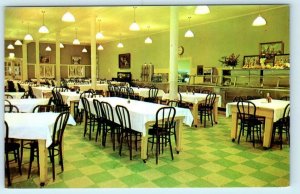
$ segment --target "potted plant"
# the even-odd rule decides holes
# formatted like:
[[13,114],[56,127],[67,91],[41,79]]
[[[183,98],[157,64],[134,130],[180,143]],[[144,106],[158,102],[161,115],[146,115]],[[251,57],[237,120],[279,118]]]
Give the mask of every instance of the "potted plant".
[[238,62],[238,59],[240,55],[238,54],[239,55],[235,55],[233,52],[231,55],[227,56],[223,56],[219,61],[226,66],[229,66],[233,68],[236,66],[237,66]]

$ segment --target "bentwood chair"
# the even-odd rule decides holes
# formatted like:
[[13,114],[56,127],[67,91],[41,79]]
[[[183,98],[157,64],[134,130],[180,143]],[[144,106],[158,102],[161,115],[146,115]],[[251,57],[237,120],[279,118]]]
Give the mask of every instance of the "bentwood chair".
[[5,142],[5,173],[7,177],[8,181],[8,186],[11,186],[12,182],[11,184],[10,170],[10,166],[9,164],[10,162],[9,157],[9,153],[13,153],[16,158],[14,161],[16,160],[18,164],[18,168],[20,175],[22,175],[21,166],[20,158],[19,153],[20,144],[13,141],[10,141],[9,134],[9,129],[8,125],[6,121],[4,121],[5,125],[5,138],[4,136]]
[[21,83],[17,83],[19,93],[20,92],[25,92],[25,89],[19,84]]
[[[63,173],[64,169],[62,147],[63,147],[62,142],[63,144],[63,136],[64,132],[69,116],[70,112],[61,112],[56,119],[53,130],[52,135],[52,143],[48,148],[50,160],[52,164],[52,176],[54,181],[55,179],[55,156],[59,156],[59,163],[61,167],[61,170]],[[30,178],[32,163],[34,160],[35,152],[38,160],[38,143],[39,142],[35,141],[29,146],[31,146],[30,151],[30,161],[29,165],[28,178]]]
[[5,99],[13,99],[13,96],[9,94],[5,94]]
[[198,107],[198,109],[200,117],[200,121],[201,125],[203,120],[204,120],[204,127],[206,127],[206,121],[208,118],[211,122],[212,127],[213,125],[213,108],[216,97],[216,94],[214,93],[208,93],[206,97],[205,102],[204,104],[200,104]]
[[133,130],[131,127],[131,122],[130,115],[128,110],[125,106],[119,105],[117,105],[116,108],[117,115],[120,123],[121,128],[120,135],[120,141],[119,154],[121,157],[123,143],[124,139],[127,140],[129,150],[130,154],[130,160],[132,160],[132,137],[134,134],[135,140],[135,144],[136,150],[137,152],[137,142],[140,141],[141,141],[141,133]]
[[274,144],[276,134],[278,134],[279,138],[279,141],[280,149],[282,149],[283,139],[282,135],[283,135],[284,132],[286,135],[286,139],[288,140],[288,144],[290,144],[290,104],[289,104],[285,107],[284,112],[282,118],[281,118],[273,124],[272,140],[272,144]]
[[152,149],[154,144],[156,145],[156,153],[155,151],[156,159],[156,164],[158,164],[158,156],[162,150],[162,154],[163,153],[165,145],[169,144],[172,161],[174,158],[172,148],[170,133],[172,129],[175,124],[175,120],[174,120],[176,113],[176,109],[173,107],[161,107],[156,113],[156,120],[154,125],[149,129],[148,133],[149,135],[148,142],[152,144]]
[[89,128],[89,140],[91,140],[92,131],[94,131],[95,124],[96,118],[95,116],[91,111],[90,105],[88,99],[86,97],[82,97],[81,99],[84,109],[85,118],[84,125],[85,123],[84,130],[84,138],[86,134],[88,129],[86,128]]
[[101,129],[103,129],[104,131],[105,125],[105,119],[102,112],[101,106],[101,102],[99,100],[95,99],[93,99],[93,103],[95,110],[96,113],[95,118],[97,122],[97,129],[95,139],[96,143],[98,139],[98,136],[101,136]]
[[145,100],[143,101],[150,102],[156,103],[157,101],[158,88],[151,87],[149,90],[148,95],[148,97],[143,99]]
[[115,138],[116,134],[119,140],[119,132],[118,132],[120,125],[117,124],[114,120],[114,114],[112,106],[107,102],[102,101],[101,104],[101,108],[104,119],[105,126],[103,131],[102,138],[102,144],[105,148],[106,144],[106,140],[108,132],[110,131],[113,145],[113,149],[115,152]]
[[[247,133],[246,140],[247,142],[248,136],[253,143],[253,147],[255,147],[255,143],[256,139],[260,142],[262,141],[261,137],[262,131],[262,127],[264,123],[263,117],[257,117],[256,114],[256,107],[254,103],[250,101],[240,101],[237,103],[238,115],[239,119],[240,117],[241,122],[241,126],[238,137],[238,145],[240,142],[240,138],[242,133],[246,128]],[[256,136],[258,138],[255,138],[255,134]]]

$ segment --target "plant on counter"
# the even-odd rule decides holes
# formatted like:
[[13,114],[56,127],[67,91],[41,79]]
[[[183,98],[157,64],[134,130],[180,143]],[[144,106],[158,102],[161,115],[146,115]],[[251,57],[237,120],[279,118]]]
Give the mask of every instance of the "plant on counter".
[[238,54],[239,55],[235,55],[233,52],[231,55],[227,56],[223,56],[219,61],[226,66],[228,66],[235,67],[238,63],[238,59],[240,55]]

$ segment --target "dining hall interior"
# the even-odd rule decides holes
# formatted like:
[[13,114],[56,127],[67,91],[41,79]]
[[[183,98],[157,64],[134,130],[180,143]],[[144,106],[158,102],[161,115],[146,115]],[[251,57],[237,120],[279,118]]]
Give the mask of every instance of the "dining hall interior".
[[291,184],[291,148],[294,143],[290,123],[290,104],[292,67],[291,30],[291,4],[265,4],[151,5],[45,6],[5,6],[4,13],[3,107],[5,145],[3,165],[3,187],[7,189],[44,188],[87,188],[100,189],[151,188],[170,189],[191,188],[288,188]]

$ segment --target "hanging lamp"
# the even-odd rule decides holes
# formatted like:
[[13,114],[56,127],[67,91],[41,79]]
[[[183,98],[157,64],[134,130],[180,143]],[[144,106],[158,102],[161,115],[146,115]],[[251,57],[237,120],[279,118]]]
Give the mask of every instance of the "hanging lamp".
[[7,47],[7,49],[12,50],[14,49],[14,46],[10,43]]
[[31,41],[33,40],[33,38],[31,34],[29,34],[29,22],[28,24],[28,31],[24,38],[24,40]]
[[51,47],[48,45],[45,50],[46,51],[52,51]]
[[98,30],[99,29],[96,35],[96,39],[100,39],[104,38],[103,34],[102,34],[100,26],[101,20],[101,19],[98,20],[99,22],[98,28],[99,26]]
[[210,13],[210,11],[208,7],[209,6],[197,6],[195,10],[195,14],[201,14],[202,15]]
[[265,18],[264,18],[259,14],[254,21],[253,20],[252,26],[262,26],[266,25],[267,22],[266,22]]
[[97,50],[104,50],[103,46],[100,44],[99,45],[97,48]]
[[[185,32],[185,36],[186,38],[190,38],[194,37],[194,33],[189,29]],[[189,27],[190,25],[190,21],[191,17],[188,17],[189,21]]]
[[62,17],[61,20],[64,22],[75,22],[75,18],[72,13],[71,14],[68,10]]
[[[145,40],[144,43],[148,44],[152,44],[152,40],[149,35]],[[150,26],[147,26],[148,30],[148,34],[149,34],[149,30]]]
[[82,50],[83,53],[87,53],[87,49],[84,47]]
[[39,29],[39,33],[49,33],[49,31],[47,27],[45,26],[44,21],[44,17],[45,11],[42,11],[43,15],[43,24]]
[[73,44],[76,45],[80,45],[80,42],[77,37],[77,28],[74,30],[76,30],[75,39],[73,40]]
[[136,7],[132,7],[134,8],[134,18],[133,22],[130,26],[129,29],[132,31],[139,31],[140,29],[139,25],[136,23],[136,19],[135,12]]
[[64,48],[64,46],[61,42],[60,44],[60,48]]

